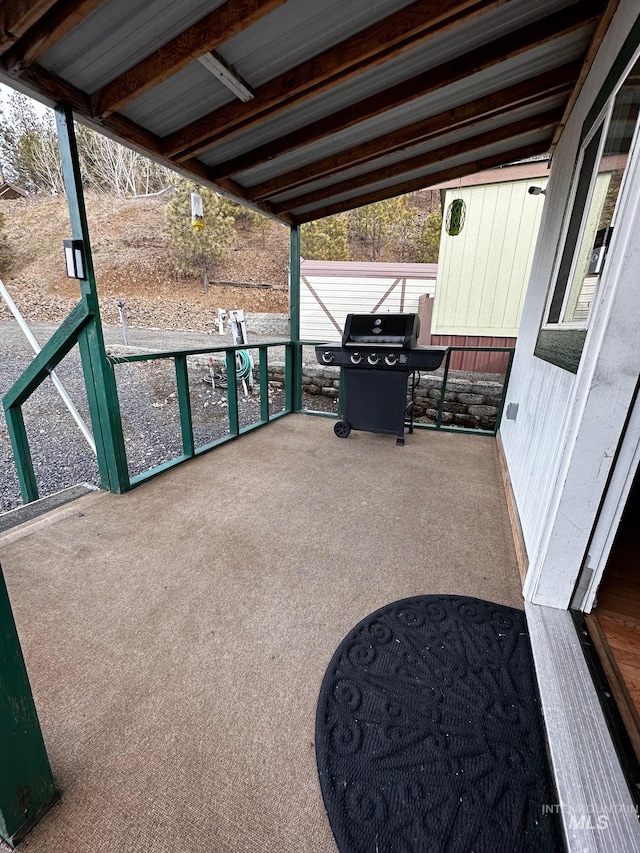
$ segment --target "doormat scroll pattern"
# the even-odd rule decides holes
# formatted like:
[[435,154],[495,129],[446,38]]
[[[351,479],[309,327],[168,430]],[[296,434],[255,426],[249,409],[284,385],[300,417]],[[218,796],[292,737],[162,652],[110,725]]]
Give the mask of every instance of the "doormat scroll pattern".
[[523,850],[544,853],[563,849],[553,807],[556,801],[549,770],[525,615],[522,611],[473,598],[453,596],[423,596],[395,602],[368,616],[350,632],[335,652],[321,687],[316,720],[316,750],[320,783],[327,813],[340,853],[516,853]]

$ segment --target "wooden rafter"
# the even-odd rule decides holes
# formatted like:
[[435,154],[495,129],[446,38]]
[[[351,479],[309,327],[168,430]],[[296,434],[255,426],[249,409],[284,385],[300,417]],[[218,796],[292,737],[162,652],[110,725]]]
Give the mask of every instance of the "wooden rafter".
[[166,138],[166,153],[170,156],[181,154],[193,156],[206,148],[210,140],[236,127],[246,129],[263,120],[267,116],[272,117],[362,73],[396,57],[461,24],[504,4],[505,0],[418,0],[413,4],[374,24],[352,37],[273,79],[257,89],[251,102],[246,104],[230,103]]
[[[602,0],[586,0],[584,2],[538,21],[536,25],[523,28],[510,34],[509,39],[501,38],[456,59],[449,61],[346,108],[337,111],[243,155],[243,168],[248,169],[267,160],[271,160],[322,139],[332,133],[337,133],[425,95],[517,56],[543,43],[560,37],[582,27],[594,19]],[[228,164],[223,164],[222,168],[215,167],[214,174],[218,177],[226,177]]]
[[108,84],[94,96],[94,113],[102,118],[116,111],[151,88],[166,80],[207,52],[215,48],[282,4],[287,0],[226,0],[228,1]]
[[[562,117],[562,107],[539,115],[535,115],[508,125],[493,129],[466,139],[448,144],[427,152],[386,166],[380,172],[379,180],[400,177],[471,152],[508,140],[515,142],[519,138],[530,134],[536,131],[552,129]],[[308,206],[342,194],[367,187],[376,182],[375,173],[369,172],[342,182],[338,182],[314,191],[273,204],[273,209],[276,214],[296,208]]]
[[[562,67],[445,111],[436,115],[305,165],[250,187],[247,194],[254,200],[272,198],[280,193],[294,189],[329,175],[335,175],[383,156],[407,150],[414,146],[453,130],[472,127],[494,116],[563,96],[569,92],[579,70],[580,63],[570,63]],[[230,174],[242,171],[241,156]],[[216,168],[219,173],[224,164]]]
[[567,101],[564,114],[555,131],[550,148],[550,153],[553,153],[570,114],[577,99],[613,17],[619,5],[619,0],[609,0],[607,6],[595,28],[585,55],[583,63],[572,93]]
[[100,4],[103,0],[60,0],[34,23],[23,36],[4,57],[5,66],[14,73],[18,73],[24,68],[37,61],[39,57],[80,23]]
[[0,5],[0,53],[4,53],[9,48],[53,6],[55,0],[4,0]]
[[355,208],[432,186],[447,181],[523,159],[545,153],[550,141],[540,142],[523,146],[486,157],[473,160],[462,165],[398,184],[332,204],[328,204],[300,214],[290,214],[297,225]]

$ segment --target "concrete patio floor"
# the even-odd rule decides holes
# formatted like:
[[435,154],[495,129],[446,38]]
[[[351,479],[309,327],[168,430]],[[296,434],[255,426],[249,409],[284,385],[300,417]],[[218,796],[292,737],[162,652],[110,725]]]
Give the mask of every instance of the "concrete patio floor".
[[398,448],[393,437],[354,432],[347,441],[334,438],[332,420],[294,414],[175,469],[122,496],[97,491],[0,535],[0,554],[53,772],[63,796],[18,848],[33,853],[97,853],[104,851],[211,853],[336,853],[316,775],[314,743],[315,708],[321,680],[337,644],[360,619],[388,602],[414,595],[448,593],[474,596],[521,608],[521,587],[494,438],[419,430]]

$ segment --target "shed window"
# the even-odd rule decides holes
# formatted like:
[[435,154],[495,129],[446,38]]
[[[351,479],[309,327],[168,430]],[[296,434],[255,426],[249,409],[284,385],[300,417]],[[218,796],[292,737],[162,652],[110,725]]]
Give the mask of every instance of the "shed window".
[[625,173],[635,141],[640,110],[640,58],[609,102],[602,115],[583,144],[575,194],[563,249],[557,272],[556,284],[548,308],[546,328],[586,328],[590,312],[606,262],[607,251],[615,230],[617,203],[624,181]]

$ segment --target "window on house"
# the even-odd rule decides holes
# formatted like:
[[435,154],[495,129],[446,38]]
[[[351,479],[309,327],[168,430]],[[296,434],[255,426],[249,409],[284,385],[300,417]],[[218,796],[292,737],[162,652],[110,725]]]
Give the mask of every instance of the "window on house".
[[607,251],[615,229],[617,201],[623,185],[626,168],[635,139],[640,111],[640,60],[638,60],[616,93],[610,100],[602,116],[587,136],[581,150],[581,160],[576,189],[562,254],[557,271],[556,283],[548,308],[545,328],[586,328],[601,276],[605,267]]

